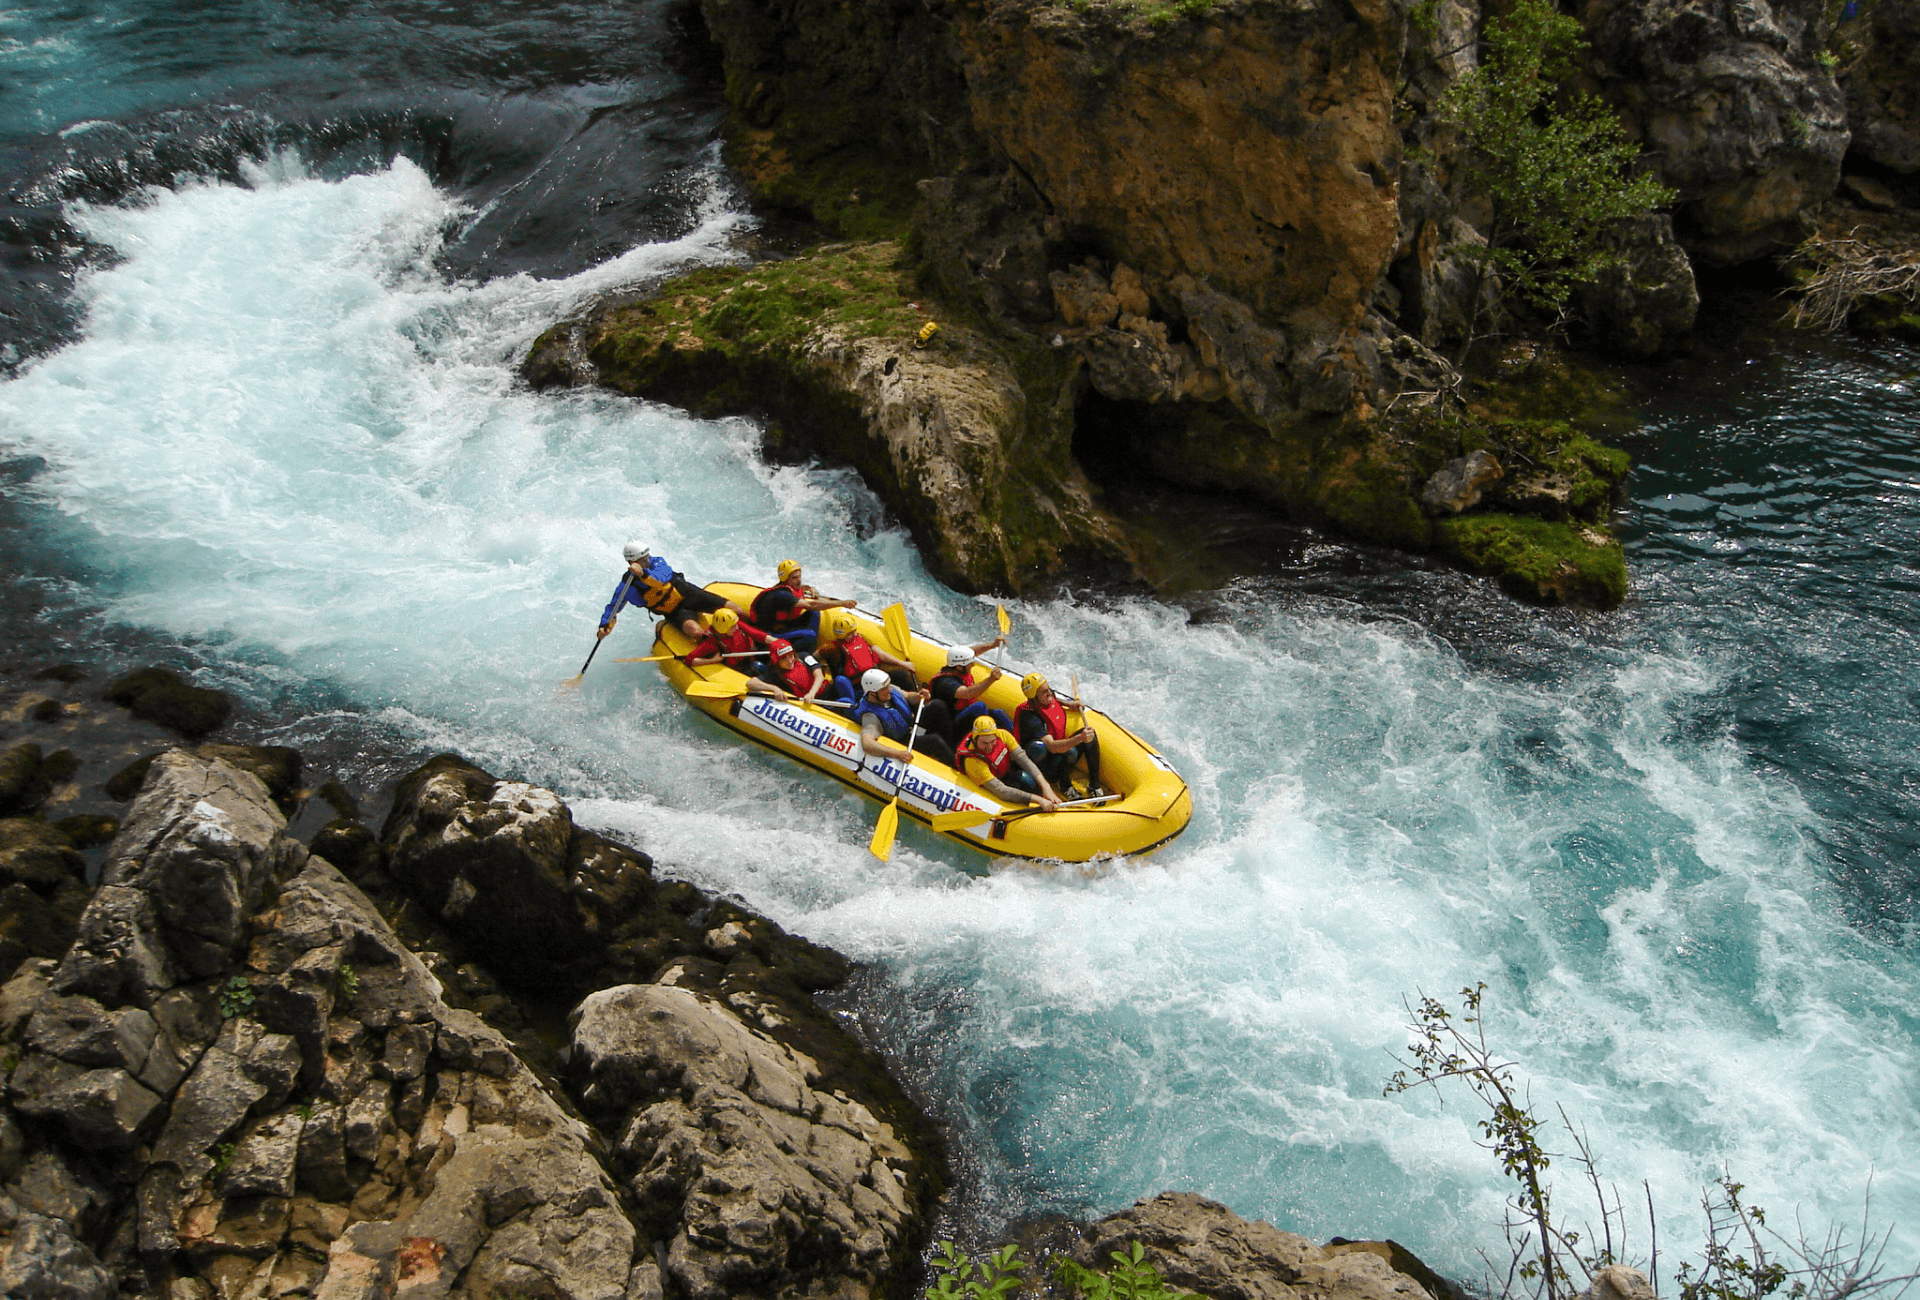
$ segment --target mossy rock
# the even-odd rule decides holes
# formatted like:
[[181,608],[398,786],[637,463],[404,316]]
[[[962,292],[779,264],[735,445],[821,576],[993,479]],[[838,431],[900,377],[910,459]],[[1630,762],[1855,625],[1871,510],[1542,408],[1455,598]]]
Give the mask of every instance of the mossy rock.
[[1512,515],[1488,513],[1466,515],[1435,524],[1436,549],[1469,570],[1495,578],[1506,591],[1520,599],[1543,605],[1583,605],[1601,609],[1615,608],[1626,598],[1627,580],[1623,548],[1611,535],[1579,524]]
[[0,816],[10,816],[32,812],[52,794],[53,782],[44,770],[45,759],[40,745],[29,742],[15,745],[0,753]]
[[195,686],[170,669],[156,666],[126,674],[114,680],[103,693],[104,698],[129,709],[134,716],[177,732],[192,739],[199,739],[224,725],[233,710],[233,699],[224,692]]
[[50,894],[61,884],[84,875],[84,864],[76,845],[63,829],[34,818],[0,818],[0,884],[16,882],[27,885],[44,895]]

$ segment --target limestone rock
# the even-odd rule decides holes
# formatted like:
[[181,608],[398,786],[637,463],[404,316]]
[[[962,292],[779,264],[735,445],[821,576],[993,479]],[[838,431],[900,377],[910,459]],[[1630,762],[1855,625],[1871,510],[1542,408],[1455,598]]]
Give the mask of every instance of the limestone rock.
[[925,1207],[910,1188],[910,1155],[893,1131],[857,1102],[816,1090],[818,1065],[744,1025],[720,1004],[683,988],[629,984],[593,994],[574,1011],[572,1070],[583,1108],[624,1131],[616,1156],[650,1231],[667,1239],[666,1272],[675,1289],[697,1300],[719,1300],[748,1288],[775,1296],[801,1296],[824,1286],[845,1297],[873,1297],[908,1259]]
[[1205,280],[1272,321],[1310,312],[1345,327],[1357,326],[1397,239],[1395,191],[1401,143],[1391,115],[1403,36],[1399,12],[1383,2],[1218,8],[1202,22],[1149,39],[1105,16],[1027,0],[974,0],[954,7],[951,39],[975,129],[995,153],[1013,161],[1063,228],[1098,231],[1109,252],[1153,282],[1185,275]]
[[1920,88],[1916,87],[1915,69],[1920,67],[1920,10],[1911,4],[1881,3],[1860,6],[1860,17],[1843,25],[1842,35],[1861,49],[1859,55],[1847,62],[1840,73],[1853,135],[1851,152],[1870,163],[1906,177],[1920,175]]
[[1646,360],[1672,351],[1690,336],[1698,313],[1699,297],[1690,261],[1674,236],[1671,218],[1661,213],[1621,223],[1610,235],[1620,261],[1604,269],[1594,283],[1581,287],[1579,299],[1585,317],[1603,346],[1629,357]]
[[510,978],[535,985],[566,982],[570,963],[593,958],[598,918],[571,886],[572,856],[581,838],[564,803],[549,791],[520,783],[503,782],[452,755],[442,755],[402,780],[383,834],[391,874],[444,919],[451,928],[472,940]]
[[1839,87],[1819,59],[1824,31],[1823,0],[1772,0],[1723,6],[1662,0],[1587,0],[1580,8],[1606,94],[1640,138],[1661,178],[1679,191],[1679,207],[1690,248],[1710,265],[1728,266],[1792,246],[1811,232],[1811,210],[1833,193],[1850,137]]
[[1414,1278],[1394,1270],[1386,1259],[1367,1251],[1326,1251],[1296,1234],[1281,1231],[1262,1221],[1246,1221],[1221,1204],[1192,1194],[1167,1192],[1081,1229],[1071,1254],[1084,1266],[1105,1270],[1112,1254],[1138,1242],[1171,1285],[1219,1300],[1432,1300],[1428,1292]]
[[28,1213],[19,1216],[8,1239],[0,1242],[0,1294],[19,1300],[116,1300],[119,1291],[115,1280],[86,1245],[75,1239],[66,1224],[40,1214]]
[[124,1069],[104,1068],[91,1069],[37,1053],[27,1056],[14,1071],[8,1087],[9,1098],[21,1114],[62,1124],[70,1140],[82,1147],[92,1149],[127,1150],[135,1145],[163,1105],[161,1098],[134,1080]]
[[145,1005],[176,982],[226,972],[246,941],[249,916],[260,906],[273,880],[303,851],[283,837],[284,820],[257,779],[225,763],[173,752],[159,756],[109,852],[98,891],[80,919],[79,937],[54,980],[59,991],[86,994],[112,1005],[128,1002]]
[[1429,478],[1422,492],[1421,502],[1429,512],[1437,515],[1458,514],[1478,504],[1485,490],[1504,476],[1504,470],[1496,457],[1484,450],[1477,450],[1447,464]]
[[1646,1276],[1638,1270],[1622,1265],[1609,1265],[1595,1273],[1589,1286],[1581,1295],[1580,1300],[1653,1300],[1654,1291]]

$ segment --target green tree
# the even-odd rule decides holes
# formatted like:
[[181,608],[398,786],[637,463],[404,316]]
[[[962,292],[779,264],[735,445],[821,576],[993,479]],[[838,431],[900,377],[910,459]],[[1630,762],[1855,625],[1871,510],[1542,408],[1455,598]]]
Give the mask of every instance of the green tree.
[[1675,192],[1634,167],[1639,151],[1610,109],[1594,95],[1567,88],[1586,40],[1577,21],[1542,0],[1520,0],[1511,14],[1486,24],[1483,62],[1451,85],[1440,101],[1441,117],[1459,129],[1458,178],[1468,191],[1486,197],[1493,214],[1485,245],[1473,245],[1474,284],[1463,354],[1472,347],[1481,318],[1505,295],[1563,319],[1573,287],[1591,281],[1621,256],[1606,243],[1607,228],[1619,219],[1641,215],[1671,202]]

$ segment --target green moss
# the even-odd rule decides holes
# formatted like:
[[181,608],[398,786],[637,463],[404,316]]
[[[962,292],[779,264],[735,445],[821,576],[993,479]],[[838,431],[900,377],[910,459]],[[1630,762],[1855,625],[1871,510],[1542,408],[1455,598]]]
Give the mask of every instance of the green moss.
[[859,96],[839,97],[812,82],[771,82],[734,66],[727,71],[727,94],[734,111],[727,128],[726,160],[744,177],[759,203],[820,224],[846,238],[863,241],[899,238],[906,233],[919,198],[918,182],[933,172],[931,164],[911,151],[885,148],[875,139],[872,102]]
[[1357,539],[1420,552],[1431,546],[1431,525],[1412,493],[1416,479],[1402,459],[1394,455],[1389,444],[1379,439],[1357,445],[1332,442],[1315,467],[1316,476],[1311,488],[1313,506],[1332,526]]
[[1500,514],[1475,514],[1444,521],[1435,526],[1436,543],[1442,552],[1471,570],[1498,578],[1503,588],[1519,598],[1542,604],[1582,604],[1604,609],[1618,606],[1625,598],[1627,581],[1623,550],[1612,536],[1569,523]]
[[708,267],[664,284],[653,299],[611,314],[594,346],[597,361],[603,351],[616,370],[647,365],[647,358],[663,349],[681,353],[707,351],[732,359],[798,345],[819,328],[834,327],[855,338],[896,334],[909,343],[928,316],[912,304],[912,284],[895,243],[875,243],[827,246],[801,257],[747,267]]

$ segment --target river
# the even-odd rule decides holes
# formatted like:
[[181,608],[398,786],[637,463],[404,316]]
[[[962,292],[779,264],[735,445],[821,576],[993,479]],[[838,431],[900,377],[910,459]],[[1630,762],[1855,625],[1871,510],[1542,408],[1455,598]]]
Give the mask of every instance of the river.
[[[1490,985],[1489,1029],[1544,1111],[1564,1106],[1631,1203],[1651,1185],[1666,1262],[1698,1236],[1697,1188],[1729,1170],[1779,1222],[1854,1223],[1866,1190],[1903,1266],[1920,1254],[1920,975],[1914,960],[1920,687],[1911,668],[1920,621],[1920,352],[1724,328],[1692,358],[1637,374],[1648,422],[1622,440],[1638,460],[1622,520],[1635,587],[1610,615],[1521,608],[1476,579],[1221,513],[1209,589],[1162,601],[1080,594],[1013,603],[1012,661],[1079,676],[1089,697],[1160,744],[1196,793],[1190,830],[1145,863],[993,872],[910,829],[888,865],[865,854],[871,806],[736,743],[678,703],[648,668],[601,661],[567,694],[631,535],[699,579],[765,575],[790,554],[830,593],[906,602],[917,625],[958,640],[988,635],[993,607],[933,583],[910,541],[848,471],[763,459],[758,428],[593,393],[532,395],[511,368],[538,331],[599,291],[738,256],[750,219],[717,162],[718,79],[684,5],[228,1],[169,6],[75,0],[0,13],[0,138],[9,170],[0,312],[0,513],[11,580],[0,599],[11,654],[180,663],[248,702],[250,735],[299,746],[364,789],[438,748],[561,790],[584,823],[633,840],[670,869],[876,965],[857,1009],[952,1130],[966,1181],[947,1223],[976,1234],[1037,1213],[1107,1211],[1164,1187],[1197,1191],[1307,1236],[1391,1236],[1464,1276],[1496,1242],[1501,1181],[1463,1096],[1382,1096],[1412,996]],[[630,618],[609,649],[644,654],[645,632]]]

